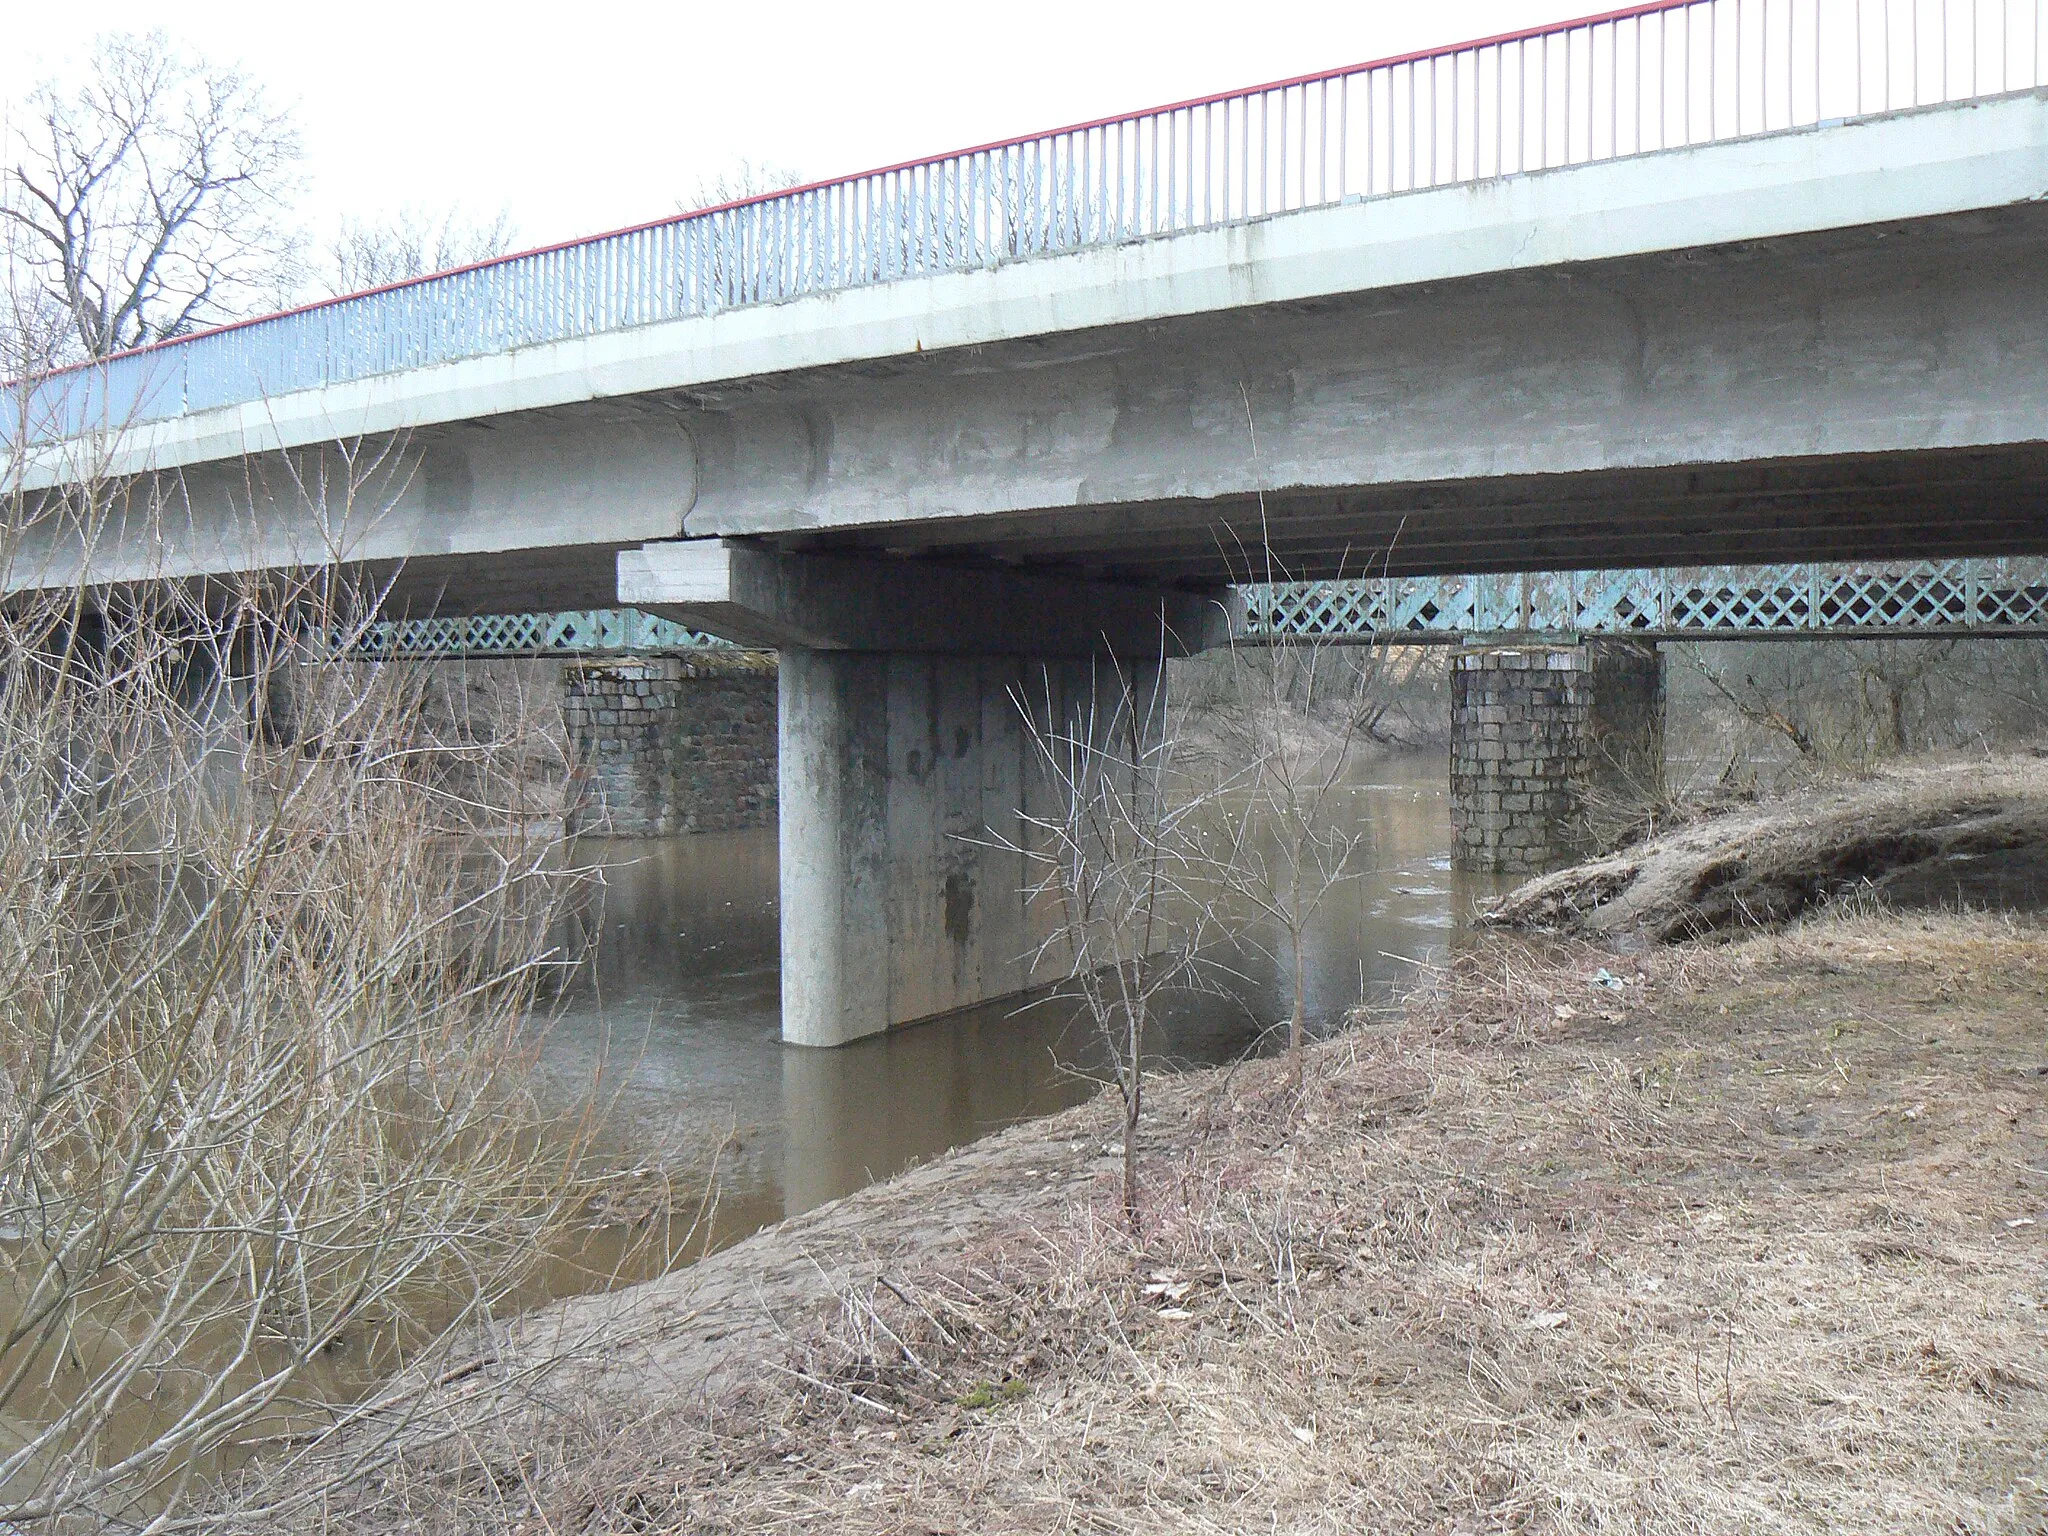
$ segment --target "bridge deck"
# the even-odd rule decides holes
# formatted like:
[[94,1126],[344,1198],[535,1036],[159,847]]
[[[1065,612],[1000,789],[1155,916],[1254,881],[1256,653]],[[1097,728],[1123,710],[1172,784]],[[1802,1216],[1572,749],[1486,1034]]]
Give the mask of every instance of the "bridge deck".
[[109,425],[129,426],[735,309],[1248,223],[1284,214],[1784,132],[2041,87],[2048,79],[2048,33],[2035,0],[1958,0],[1933,8],[1874,0],[1818,0],[1771,9],[1746,0],[1653,0],[1621,10],[1198,98],[759,196],[182,337],[57,376],[28,402],[26,423],[5,419],[18,402],[0,403],[0,425],[50,440]]

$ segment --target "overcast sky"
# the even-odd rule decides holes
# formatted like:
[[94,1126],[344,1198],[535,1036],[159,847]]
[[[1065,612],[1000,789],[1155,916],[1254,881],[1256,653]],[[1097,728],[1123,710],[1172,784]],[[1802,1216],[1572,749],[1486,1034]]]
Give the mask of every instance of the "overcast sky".
[[523,245],[574,237],[669,213],[699,185],[743,157],[823,177],[1069,122],[1596,10],[1589,0],[1441,0],[1431,4],[1248,0],[1151,5],[1107,0],[857,4],[724,0],[717,5],[505,2],[487,5],[359,0],[341,7],[219,0],[95,0],[75,5],[0,0],[0,100],[17,100],[42,77],[65,78],[98,31],[163,29],[213,60],[238,62],[297,110],[307,152],[307,218],[320,228],[344,214],[374,219],[406,206],[437,210],[455,204],[483,218],[508,209]]

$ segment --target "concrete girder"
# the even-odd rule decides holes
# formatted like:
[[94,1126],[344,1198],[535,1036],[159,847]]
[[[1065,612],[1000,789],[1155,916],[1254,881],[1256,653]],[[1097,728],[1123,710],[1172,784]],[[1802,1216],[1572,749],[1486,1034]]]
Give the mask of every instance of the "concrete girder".
[[[1439,284],[918,358],[875,376],[847,370],[766,381],[696,405],[699,491],[686,531],[840,547],[978,547],[1031,560],[1088,562],[1131,579],[1211,579],[1259,564],[1257,536],[1325,558],[1334,545],[1365,570],[1421,535],[1411,569],[1447,571],[1510,565],[1522,540],[1528,567],[1685,561],[1690,538],[1766,539],[1750,558],[1908,557],[1948,548],[1957,515],[1979,518],[1971,553],[2021,553],[2044,542],[2038,462],[2048,429],[2048,204],[1943,219]],[[1662,537],[1655,561],[1637,547]]]
[[788,553],[739,541],[700,540],[653,543],[618,555],[619,602],[746,645],[786,649],[987,656],[1078,657],[1098,654],[1150,660],[1183,655],[1226,641],[1229,594],[1139,588],[1047,575],[949,565],[925,560],[837,554]]

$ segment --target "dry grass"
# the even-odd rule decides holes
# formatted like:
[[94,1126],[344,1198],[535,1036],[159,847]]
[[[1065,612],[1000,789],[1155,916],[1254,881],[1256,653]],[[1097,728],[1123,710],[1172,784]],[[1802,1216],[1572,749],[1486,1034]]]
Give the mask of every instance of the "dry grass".
[[[831,1293],[819,1322],[790,1330],[745,1385],[702,1398],[625,1375],[571,1383],[496,1433],[440,1443],[328,1518],[331,1531],[689,1531],[2042,1531],[2048,1498],[2048,935],[1990,917],[1864,917],[1810,922],[1785,934],[1640,956],[1496,937],[1435,976],[1403,1009],[1314,1052],[1298,1102],[1277,1062],[1182,1080],[1159,1091],[1148,1131],[1145,1241],[1132,1244],[1107,1172],[1046,1198],[1039,1216]],[[1112,1123],[1098,1103],[1005,1154],[1037,1160]]]

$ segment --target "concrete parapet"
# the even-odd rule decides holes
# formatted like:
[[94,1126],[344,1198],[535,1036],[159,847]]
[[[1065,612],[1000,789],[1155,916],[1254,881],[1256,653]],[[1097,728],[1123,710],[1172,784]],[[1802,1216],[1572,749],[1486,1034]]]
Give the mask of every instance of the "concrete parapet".
[[1513,646],[1470,651],[1457,656],[1452,669],[1452,739],[1450,773],[1455,865],[1464,870],[1488,873],[1535,873],[1571,862],[1593,850],[1632,810],[1662,793],[1665,662],[1655,647],[1631,642],[1597,642],[1578,646]]

